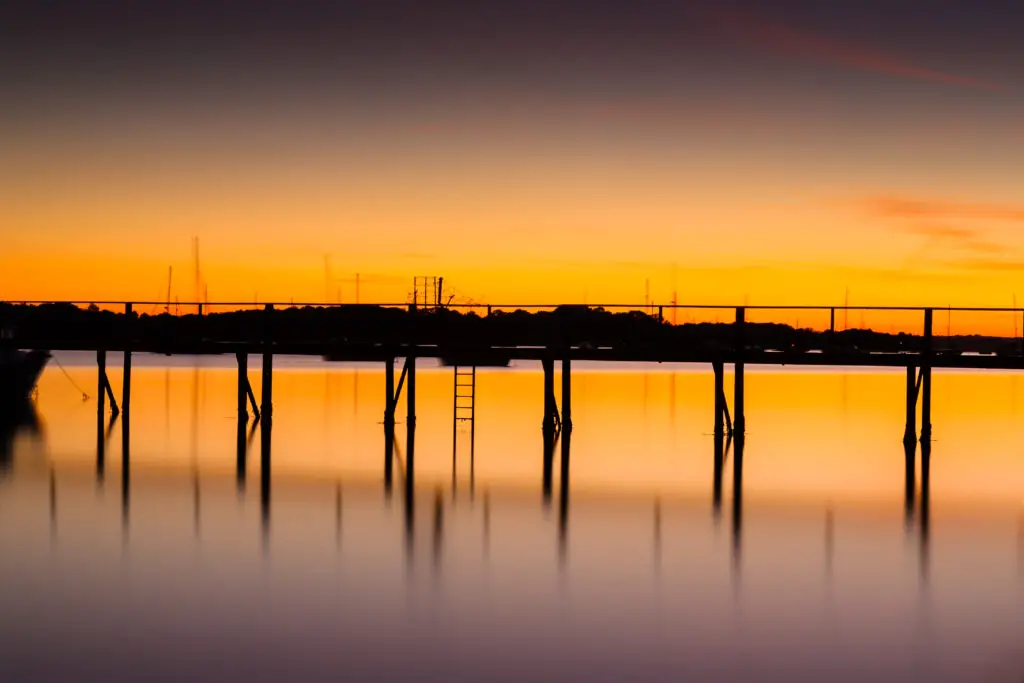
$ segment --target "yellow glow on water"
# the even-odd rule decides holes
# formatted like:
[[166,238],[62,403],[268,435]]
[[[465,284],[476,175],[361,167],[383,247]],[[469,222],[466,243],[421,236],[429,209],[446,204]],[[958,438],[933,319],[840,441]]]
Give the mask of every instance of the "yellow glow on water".
[[[750,369],[747,382],[747,435],[744,459],[744,490],[754,497],[832,499],[895,499],[903,496],[904,457],[902,447],[905,379],[902,372],[828,372]],[[571,476],[574,490],[648,492],[701,497],[709,494],[713,477],[712,380],[710,369],[693,368],[677,371],[626,372],[577,369],[574,376]],[[273,471],[288,475],[382,481],[384,374],[377,368],[322,367],[276,370],[273,439]],[[1024,464],[1016,456],[1022,430],[1019,425],[1018,376],[1013,373],[934,373],[932,482],[933,496],[949,501],[1016,502],[1024,479]],[[137,365],[133,372],[131,423],[133,467],[230,474],[236,464],[235,371],[228,368],[156,368]],[[542,375],[535,371],[482,371],[478,371],[475,476],[478,482],[540,490],[543,456],[541,424]],[[45,425],[45,451],[57,467],[91,465],[95,455],[95,402],[83,402],[65,377],[51,365],[39,383],[39,408]],[[452,371],[422,368],[418,371],[415,464],[418,483],[449,485],[452,473]],[[468,431],[461,426],[456,464],[458,485],[465,486],[469,476]],[[107,450],[108,467],[115,472],[120,465],[120,428],[116,427]],[[76,383],[92,389],[96,371],[82,366],[68,369]],[[398,449],[405,461],[405,398],[399,403]],[[248,461],[250,477],[259,473],[259,437],[257,433]],[[725,492],[729,492],[732,478],[731,461],[725,464]],[[250,369],[250,380],[259,395],[259,371]],[[120,387],[119,372],[110,370],[111,383]]]

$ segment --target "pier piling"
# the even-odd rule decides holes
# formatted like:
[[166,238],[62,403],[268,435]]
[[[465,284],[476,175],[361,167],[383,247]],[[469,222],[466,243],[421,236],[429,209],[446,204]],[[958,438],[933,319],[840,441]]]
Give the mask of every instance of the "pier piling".
[[562,360],[562,406],[561,422],[563,434],[572,430],[571,403],[571,360],[567,357]]
[[395,361],[394,357],[389,357],[385,362],[385,390],[386,396],[384,416],[384,467],[385,489],[390,494],[393,480],[394,441],[395,433],[395,382],[394,373]]
[[724,374],[724,368],[723,363],[719,361],[712,362],[714,377],[714,434],[720,437],[724,432],[725,413]]
[[407,485],[412,486],[413,480],[415,449],[416,407],[416,356],[406,358],[407,375],[406,386],[407,410],[406,424],[407,430],[406,457]]
[[261,411],[264,424],[268,423],[272,417],[273,403],[273,358],[271,328],[271,318],[274,308],[272,304],[267,304],[265,308],[266,314],[266,320],[264,334],[264,345],[262,367],[262,380]]
[[744,361],[745,340],[744,336],[745,320],[745,307],[736,307],[736,336],[734,390],[734,409],[733,426],[739,440],[745,434],[744,382]]
[[908,365],[906,369],[906,421],[904,439],[904,443],[911,443],[917,440],[916,422],[917,392],[916,373],[916,368],[912,365]]
[[544,402],[544,415],[542,423],[542,427],[545,431],[549,430],[554,431],[555,429],[558,410],[554,394],[554,361],[548,357],[541,360],[544,376],[543,380]]
[[922,375],[921,389],[922,393],[921,400],[921,442],[930,441],[932,432],[931,415],[932,362],[933,344],[932,328],[933,318],[933,310],[929,308],[924,310],[924,328],[921,371]]

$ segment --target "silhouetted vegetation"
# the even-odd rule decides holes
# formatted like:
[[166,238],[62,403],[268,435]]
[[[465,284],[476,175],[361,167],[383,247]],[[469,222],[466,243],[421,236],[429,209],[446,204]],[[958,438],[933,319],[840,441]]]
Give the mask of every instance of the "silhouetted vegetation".
[[[666,347],[707,350],[736,348],[740,331],[733,323],[690,323],[674,325],[642,312],[616,312],[581,306],[564,306],[548,311],[495,311],[488,315],[448,309],[412,310],[364,305],[346,305],[334,307],[302,307],[186,315],[117,313],[92,307],[79,308],[69,304],[20,305],[0,304],[0,326],[5,332],[5,343],[26,348],[102,348],[128,342],[134,346],[156,350],[173,348],[188,343],[272,341],[278,343],[332,345],[393,344],[434,344],[460,348],[491,346],[580,346],[624,348]],[[742,343],[746,348],[807,351],[835,349],[881,352],[918,351],[922,346],[922,336],[855,329],[834,332],[799,329],[784,324],[747,322],[742,328]],[[935,349],[989,353],[1016,351],[1018,343],[1000,337],[962,336],[935,339]]]

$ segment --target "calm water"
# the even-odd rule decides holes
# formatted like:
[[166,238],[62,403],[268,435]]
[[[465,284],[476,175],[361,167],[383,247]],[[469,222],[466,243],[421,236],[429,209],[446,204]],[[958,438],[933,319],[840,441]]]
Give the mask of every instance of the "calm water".
[[[235,373],[229,359],[136,358],[132,384],[130,471],[123,472],[120,423],[106,438],[104,466],[98,469],[96,403],[74,386],[94,396],[97,374],[90,355],[61,354],[39,382],[37,429],[24,429],[12,440],[0,488],[0,652],[4,680],[396,680],[1019,681],[1024,669],[1022,634],[1024,442],[1017,373],[935,373],[934,438],[926,497],[918,470],[908,502],[902,444],[904,375],[900,372],[812,372],[787,369],[748,370],[747,436],[738,491],[733,451],[724,462],[720,504],[716,505],[711,370],[699,367],[574,368],[572,452],[566,468],[556,455],[550,494],[543,485],[542,374],[534,367],[478,372],[475,458],[471,460],[464,426],[453,470],[452,371],[438,368],[419,371],[414,490],[404,488],[405,428],[399,424],[395,488],[388,495],[383,482],[383,371],[282,358],[275,373],[275,413],[270,477],[261,476],[259,432],[254,433],[243,471],[236,469]],[[258,396],[258,359],[251,359],[251,379]],[[118,396],[122,379],[116,367],[109,375]]]

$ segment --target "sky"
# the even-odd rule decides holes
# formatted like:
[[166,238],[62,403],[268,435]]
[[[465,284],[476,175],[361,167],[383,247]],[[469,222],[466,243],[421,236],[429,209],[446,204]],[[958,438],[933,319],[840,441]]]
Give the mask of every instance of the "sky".
[[[1021,2],[773,1],[428,3],[391,1],[316,3],[153,1],[42,2],[4,8],[0,29],[0,299],[165,300],[170,282],[173,299],[223,301],[355,301],[357,272],[361,301],[406,301],[415,275],[442,275],[457,300],[490,303],[657,303],[1008,306],[1024,293],[1024,46],[1018,38],[1024,12]],[[192,253],[199,238],[199,285]]]

